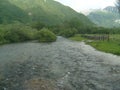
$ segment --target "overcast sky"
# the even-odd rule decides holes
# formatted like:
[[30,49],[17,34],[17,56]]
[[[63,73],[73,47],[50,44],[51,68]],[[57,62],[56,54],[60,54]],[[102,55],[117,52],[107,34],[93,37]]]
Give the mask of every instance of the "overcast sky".
[[69,6],[75,10],[79,12],[86,11],[90,9],[96,9],[105,8],[107,6],[114,6],[116,1],[117,0],[56,0],[54,1],[58,1],[64,4],[65,5]]

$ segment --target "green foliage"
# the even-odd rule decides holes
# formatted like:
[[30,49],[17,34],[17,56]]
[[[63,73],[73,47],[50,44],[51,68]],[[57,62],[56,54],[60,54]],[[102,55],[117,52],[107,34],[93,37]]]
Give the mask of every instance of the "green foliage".
[[[103,51],[108,53],[112,53],[118,55],[120,55],[120,34],[113,34],[111,35],[110,33],[109,38],[109,40],[103,40],[105,41],[101,40],[90,40],[87,38],[83,38],[82,35],[78,34],[79,35],[75,35],[74,37],[69,38],[69,39],[77,41],[84,41],[88,44],[92,46],[98,50]],[[87,34],[90,36],[97,36],[97,34]]]
[[77,32],[78,31],[74,28],[68,28],[61,30],[59,33],[59,35],[66,37],[70,37],[74,36]]
[[37,30],[35,30],[28,26],[22,25],[24,24],[17,23],[15,24],[1,25],[0,28],[1,28],[0,33],[0,44],[8,43],[21,42],[35,39],[35,32],[36,34]]
[[64,21],[69,20],[73,18],[77,18],[80,21],[87,24],[91,25],[93,24],[87,17],[82,14],[75,12],[74,10],[67,6],[65,6],[56,1],[52,0],[47,0],[46,2],[43,0],[23,0],[25,1],[17,0],[9,0],[11,3],[17,6],[23,10],[24,11],[28,13],[30,13],[29,18],[30,21],[33,22],[39,22],[39,21],[46,24],[50,25],[54,25],[63,23]]
[[33,37],[34,31],[29,27],[22,25],[13,25],[10,29],[6,34],[5,39],[9,41],[10,42],[20,42],[29,40],[33,39]]
[[5,39],[10,42],[12,43],[15,42],[19,42],[20,40],[19,41],[20,38],[18,32],[17,34],[17,30],[15,31],[16,30],[11,30],[7,32],[5,36]]
[[109,29],[109,32],[112,34],[120,34],[120,28],[113,28]]
[[88,26],[86,24],[88,23],[84,24],[83,22],[76,18],[73,18],[69,20],[64,22],[64,24],[66,27],[79,29],[81,26],[85,25]]
[[109,41],[95,41],[97,42],[93,41],[95,42],[91,42],[87,43],[99,50],[102,51],[109,53],[114,53],[112,54],[120,55],[120,43],[112,41],[107,42]]
[[34,24],[33,22],[31,26],[33,26],[31,27],[36,29],[39,30],[45,27],[46,25],[43,23],[39,22],[35,22]]
[[106,28],[102,27],[93,26],[89,26],[85,27],[86,26],[82,26],[78,29],[78,33],[81,34],[105,34],[114,33],[112,32],[116,33],[120,32],[119,30],[115,29]]
[[38,31],[37,35],[37,39],[41,42],[52,42],[56,41],[56,37],[57,38],[55,34],[48,29],[44,28],[42,29],[39,31]]
[[79,41],[84,41],[88,39],[82,37],[81,34],[77,34],[74,36],[69,38],[70,40]]
[[6,42],[5,37],[4,39],[5,33],[5,32],[1,30],[0,31],[0,44],[2,44]]
[[28,16],[26,12],[25,12],[21,9],[16,6],[17,5],[12,4],[7,0],[0,0],[0,24],[3,23],[10,23],[15,21],[26,22],[27,22],[28,18]]
[[93,26],[83,24],[82,22],[77,20],[78,19],[71,19],[73,20],[65,21],[63,24],[50,27],[49,27],[55,34],[60,35],[66,37],[70,37],[75,35],[76,34],[103,34],[114,33],[118,33],[119,32],[120,34],[120,30],[117,29],[119,28],[113,29],[105,28],[101,27]]

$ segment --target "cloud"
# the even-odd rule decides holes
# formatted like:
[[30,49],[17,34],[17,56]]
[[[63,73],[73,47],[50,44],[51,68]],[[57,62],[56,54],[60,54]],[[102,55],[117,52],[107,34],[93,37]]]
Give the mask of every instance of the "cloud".
[[80,12],[81,11],[90,9],[94,9],[105,8],[107,6],[113,6],[114,5],[116,0],[55,0],[58,1],[64,4],[65,5],[69,6],[75,10]]

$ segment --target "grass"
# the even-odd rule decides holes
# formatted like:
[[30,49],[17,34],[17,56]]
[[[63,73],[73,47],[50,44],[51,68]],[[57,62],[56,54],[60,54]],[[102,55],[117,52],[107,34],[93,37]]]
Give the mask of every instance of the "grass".
[[92,42],[91,42],[86,43],[92,46],[98,50],[103,51],[108,53],[117,54],[115,55],[120,55],[120,43],[113,41],[94,41]]
[[79,41],[86,41],[88,39],[81,37],[81,35],[80,34],[76,34],[75,36],[69,38],[70,40]]
[[87,42],[88,39],[82,38],[81,35],[74,35],[76,36],[69,38],[72,40],[79,41],[83,41],[83,40],[88,44],[100,51],[103,51],[107,53],[111,53],[116,55],[120,55],[120,35],[116,34],[112,35],[110,35],[110,40],[109,41],[105,40],[107,41],[96,40],[92,40],[92,42]]

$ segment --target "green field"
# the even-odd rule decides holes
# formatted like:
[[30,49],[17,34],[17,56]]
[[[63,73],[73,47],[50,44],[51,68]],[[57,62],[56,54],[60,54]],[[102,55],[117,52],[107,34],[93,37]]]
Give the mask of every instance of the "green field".
[[82,35],[74,35],[76,36],[69,38],[72,40],[79,41],[83,41],[83,39],[86,43],[87,44],[88,44],[92,46],[98,50],[103,51],[109,53],[115,54],[116,55],[120,55],[120,34],[116,34],[108,36],[110,37],[110,40],[109,41],[105,40],[106,41],[98,40],[93,40],[90,42],[86,42],[90,39],[85,39],[82,37],[80,36]]

